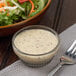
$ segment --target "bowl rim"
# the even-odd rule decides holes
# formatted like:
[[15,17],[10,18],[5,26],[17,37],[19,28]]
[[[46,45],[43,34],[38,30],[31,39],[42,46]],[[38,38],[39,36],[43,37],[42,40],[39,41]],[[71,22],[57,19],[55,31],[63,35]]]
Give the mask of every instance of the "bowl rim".
[[[41,56],[51,53],[53,53],[55,50],[56,49],[60,46],[60,40],[59,36],[56,31],[55,31],[51,28],[44,25],[33,25],[29,26],[28,26],[21,29],[14,34],[12,40],[12,47],[14,48],[20,53],[24,55],[35,56]],[[55,48],[53,49],[51,50],[53,51],[45,52],[47,53],[37,54],[31,54],[25,53],[21,51],[15,46],[14,41],[17,35],[23,31],[25,30],[32,29],[30,28],[32,27],[40,27],[42,29],[52,32],[54,35],[55,33],[55,35],[57,38],[58,42]],[[32,28],[33,29],[35,28]],[[14,52],[15,52],[15,51],[14,50]]]
[[33,16],[27,19],[14,24],[2,26],[0,26],[0,29],[11,28],[16,26],[20,26],[19,25],[27,22],[35,18],[44,12],[49,6],[52,0],[48,0],[48,3],[46,5],[40,12]]

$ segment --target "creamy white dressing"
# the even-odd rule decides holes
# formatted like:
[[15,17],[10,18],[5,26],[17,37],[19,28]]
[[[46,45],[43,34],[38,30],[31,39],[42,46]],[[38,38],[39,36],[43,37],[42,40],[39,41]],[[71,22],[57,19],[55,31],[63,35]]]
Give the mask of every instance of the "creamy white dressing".
[[18,35],[16,37],[14,41],[15,46],[21,51],[25,53],[32,54],[43,54],[53,50],[57,45],[58,44],[58,40],[54,34],[46,30],[40,29],[34,29],[30,30],[27,30],[22,32]]
[[4,8],[2,9],[6,9],[13,10],[19,7],[16,6],[12,7],[6,6],[1,8],[0,9]]

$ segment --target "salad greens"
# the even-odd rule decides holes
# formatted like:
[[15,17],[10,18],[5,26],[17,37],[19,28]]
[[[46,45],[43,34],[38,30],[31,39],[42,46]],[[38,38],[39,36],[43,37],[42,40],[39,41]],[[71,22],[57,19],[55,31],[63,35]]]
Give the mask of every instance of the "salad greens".
[[[48,0],[2,0],[0,3],[0,26],[3,26],[12,24],[23,20],[28,19],[28,18],[33,16],[42,10],[46,4]],[[6,2],[3,2],[4,1]]]

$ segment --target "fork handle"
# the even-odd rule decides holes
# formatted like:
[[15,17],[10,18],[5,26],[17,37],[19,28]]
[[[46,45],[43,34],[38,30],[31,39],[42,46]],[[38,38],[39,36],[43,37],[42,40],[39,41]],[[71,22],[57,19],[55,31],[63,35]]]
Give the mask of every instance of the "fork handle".
[[60,64],[55,67],[48,75],[49,76],[54,76],[54,75],[62,66],[61,62]]

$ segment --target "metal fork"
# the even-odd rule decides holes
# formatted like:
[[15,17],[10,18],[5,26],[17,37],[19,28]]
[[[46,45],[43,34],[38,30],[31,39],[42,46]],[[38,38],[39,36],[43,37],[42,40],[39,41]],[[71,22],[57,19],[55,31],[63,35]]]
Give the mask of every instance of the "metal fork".
[[75,64],[76,62],[75,58],[76,60],[76,40],[75,40],[70,47],[64,54],[60,59],[60,63],[47,75],[50,76],[54,76],[54,75],[63,65],[70,64]]

